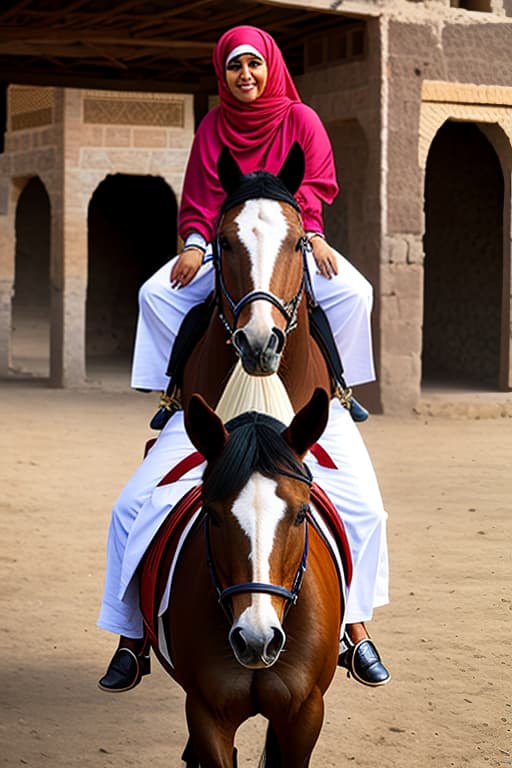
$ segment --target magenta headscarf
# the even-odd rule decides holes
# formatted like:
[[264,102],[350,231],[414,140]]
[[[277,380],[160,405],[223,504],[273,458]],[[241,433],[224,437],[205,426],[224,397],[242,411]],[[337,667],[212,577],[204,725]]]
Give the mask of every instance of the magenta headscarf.
[[[302,103],[279,48],[269,33],[251,26],[238,26],[223,34],[213,51],[213,62],[218,82],[220,105],[209,112],[201,121],[192,146],[186,172],[179,214],[178,230],[182,238],[193,232],[200,233],[208,241],[212,240],[219,211],[225,196],[217,175],[217,162],[223,146],[228,146],[244,174],[261,169],[277,174],[293,144],[296,140],[304,151],[306,169],[304,179],[295,197],[301,207],[305,229],[323,232],[322,202],[331,203],[338,191],[331,146],[324,127],[315,112]],[[245,104],[237,100],[228,89],[225,79],[226,60],[238,46],[248,46],[260,52],[267,65],[268,75],[265,91],[255,101]]]
[[[217,78],[220,101],[219,132],[222,142],[236,152],[244,151],[244,158],[256,168],[261,168],[261,158],[266,156],[275,134],[285,120],[293,104],[301,101],[279,48],[271,36],[263,30],[250,26],[239,26],[227,31],[219,40],[213,52],[213,62]],[[248,45],[260,52],[267,65],[268,77],[264,92],[257,100],[247,104],[238,101],[230,92],[225,80],[225,70],[228,56],[236,47]],[[250,160],[246,153],[250,151]]]

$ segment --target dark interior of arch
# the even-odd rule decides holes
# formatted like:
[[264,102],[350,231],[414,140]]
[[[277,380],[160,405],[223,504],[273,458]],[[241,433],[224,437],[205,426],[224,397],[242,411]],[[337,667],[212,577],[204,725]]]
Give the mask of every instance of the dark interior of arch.
[[432,144],[427,163],[425,190],[425,240],[423,349],[422,364],[423,382],[443,383],[448,382],[498,389],[499,381],[503,264],[503,208],[504,182],[499,160],[491,144],[477,126],[471,123],[447,122],[441,127]]
[[131,356],[138,309],[138,290],[142,283],[175,254],[177,245],[177,205],[175,195],[165,180],[159,177],[117,174],[107,176],[91,197],[88,214],[88,244],[87,343],[86,347],[88,359],[92,357]]

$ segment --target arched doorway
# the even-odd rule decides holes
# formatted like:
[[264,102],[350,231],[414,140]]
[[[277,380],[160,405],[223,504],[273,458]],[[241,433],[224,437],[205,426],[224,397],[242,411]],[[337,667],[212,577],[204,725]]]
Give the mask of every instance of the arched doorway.
[[88,218],[88,254],[87,325],[86,351],[88,372],[110,369],[129,371],[138,308],[137,297],[139,286],[177,251],[177,205],[175,196],[168,184],[160,177],[116,174],[107,176],[94,192],[89,205]]
[[27,182],[20,195],[16,209],[15,226],[15,270],[14,293],[12,305],[12,333],[11,354],[12,366],[15,373],[45,378],[49,377],[50,323],[50,245],[51,209],[49,197],[43,184],[38,177],[33,177]]
[[446,122],[433,139],[428,158],[425,183],[424,298],[422,384],[499,390],[500,377],[500,351],[502,326],[503,232],[504,178],[498,158],[491,144],[474,123]]

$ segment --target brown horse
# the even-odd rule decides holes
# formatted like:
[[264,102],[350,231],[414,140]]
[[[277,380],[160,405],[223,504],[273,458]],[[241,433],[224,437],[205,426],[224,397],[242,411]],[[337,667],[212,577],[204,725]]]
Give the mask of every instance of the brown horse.
[[163,663],[186,692],[186,713],[190,737],[183,758],[189,768],[230,768],[237,765],[233,739],[239,725],[258,713],[269,720],[265,749],[261,765],[273,768],[301,768],[307,766],[323,722],[323,696],[336,670],[341,616],[341,597],[337,573],[329,549],[308,515],[311,479],[301,460],[322,432],[328,416],[328,398],[323,390],[318,390],[286,429],[272,417],[252,412],[233,419],[228,430],[201,397],[192,397],[187,416],[187,431],[196,448],[208,459],[203,488],[203,518],[193,531],[174,574],[170,608],[165,616],[173,666]]
[[[305,256],[307,242],[298,208],[292,196],[303,179],[303,153],[295,147],[277,178],[260,172],[243,177],[229,155],[222,154],[218,172],[228,196],[221,215],[216,243],[217,306],[205,336],[197,345],[184,371],[182,393],[188,436],[208,461],[203,488],[204,516],[188,538],[173,576],[170,606],[164,617],[173,666],[155,649],[162,663],[186,692],[186,709],[190,738],[183,757],[190,768],[231,768],[236,765],[235,733],[240,724],[258,712],[270,721],[261,765],[271,768],[301,768],[307,766],[323,720],[323,697],[336,669],[342,605],[338,575],[327,545],[317,529],[307,522],[311,480],[301,460],[326,427],[331,380],[325,359],[309,332]],[[263,414],[238,416],[229,424],[230,436],[221,420],[207,405],[216,406],[238,357],[252,380],[278,373],[296,415],[286,428]]]
[[331,392],[330,376],[324,356],[310,334],[306,293],[308,281],[305,265],[305,250],[308,246],[298,208],[292,196],[301,183],[304,167],[303,151],[295,144],[277,178],[261,171],[243,177],[229,153],[222,153],[219,163],[219,176],[228,196],[223,207],[216,240],[217,308],[205,335],[196,347],[185,368],[183,380],[182,398],[185,409],[192,393],[200,393],[213,407],[217,404],[233,366],[239,357],[246,372],[252,376],[267,376],[276,372],[283,383],[295,412],[308,402],[317,386]]

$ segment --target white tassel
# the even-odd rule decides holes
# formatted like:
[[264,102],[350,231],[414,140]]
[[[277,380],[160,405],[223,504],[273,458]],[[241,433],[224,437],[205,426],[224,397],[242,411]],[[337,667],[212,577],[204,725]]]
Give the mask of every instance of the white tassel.
[[285,424],[289,424],[295,414],[284,385],[276,373],[269,376],[255,376],[247,374],[244,370],[240,361],[238,361],[215,410],[218,416],[225,422],[242,413],[253,410],[265,413],[272,416]]

